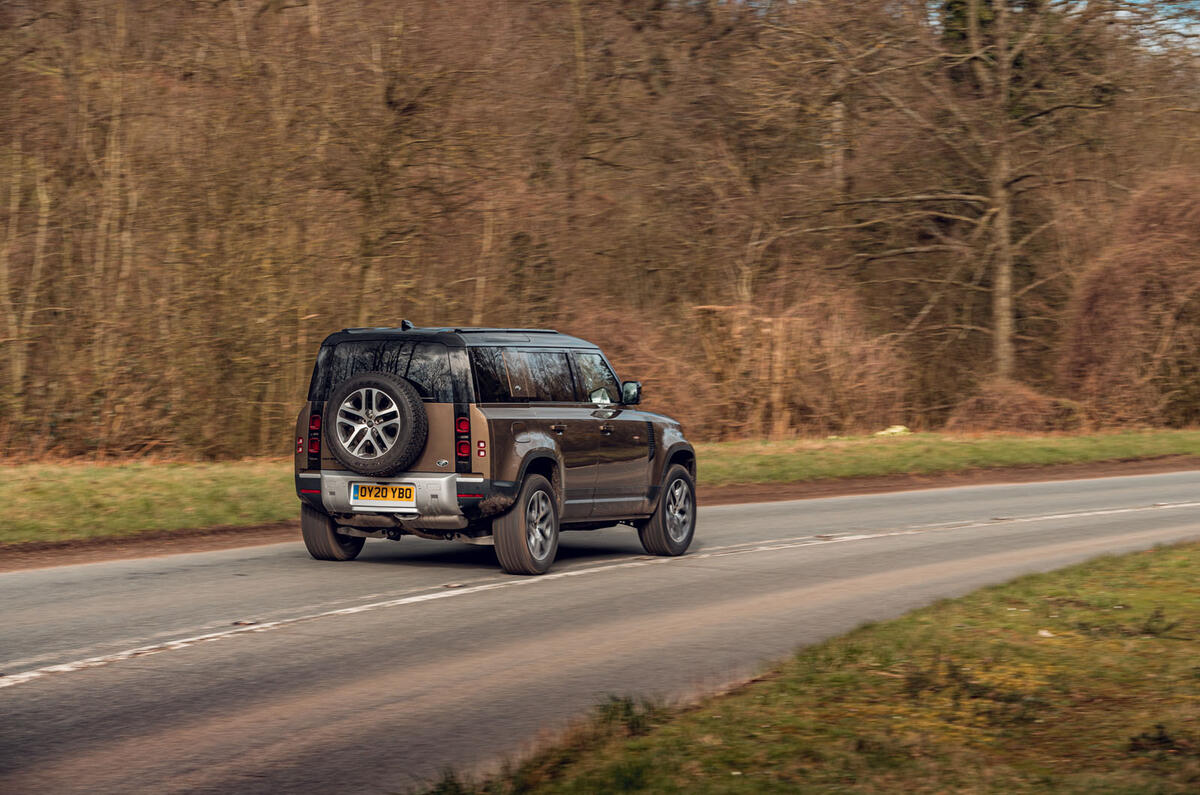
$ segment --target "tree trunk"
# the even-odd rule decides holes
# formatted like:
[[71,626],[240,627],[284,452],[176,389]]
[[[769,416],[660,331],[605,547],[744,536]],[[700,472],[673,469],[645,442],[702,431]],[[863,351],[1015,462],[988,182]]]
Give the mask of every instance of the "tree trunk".
[[1015,367],[1014,336],[1013,277],[1013,256],[1011,234],[1011,196],[1008,186],[1009,160],[1006,142],[1001,148],[993,173],[991,190],[996,219],[993,229],[995,256],[993,267],[993,283],[992,287],[994,364],[995,374],[1001,378],[1012,378]]
[[992,325],[995,375],[1000,378],[1012,378],[1015,368],[1013,286],[1013,250],[1011,234],[1011,147],[1008,111],[1011,82],[1011,66],[1008,42],[1008,10],[1005,3],[998,3],[996,9],[996,62],[995,83],[993,87],[995,126],[997,132],[996,155],[990,178],[990,194],[996,218],[993,228],[994,254],[992,295],[993,315]]

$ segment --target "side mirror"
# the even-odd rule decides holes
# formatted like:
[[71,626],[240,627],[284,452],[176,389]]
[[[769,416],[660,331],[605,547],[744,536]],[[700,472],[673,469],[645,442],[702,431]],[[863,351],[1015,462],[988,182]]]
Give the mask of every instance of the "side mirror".
[[641,391],[641,383],[634,381],[626,381],[622,383],[622,403],[625,405],[635,405],[640,403]]

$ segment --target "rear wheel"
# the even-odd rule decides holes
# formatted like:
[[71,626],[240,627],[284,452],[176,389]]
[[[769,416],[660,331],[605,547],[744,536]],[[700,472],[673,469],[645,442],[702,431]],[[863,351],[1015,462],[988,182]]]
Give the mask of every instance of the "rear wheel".
[[493,532],[496,555],[501,566],[508,573],[533,575],[545,573],[556,557],[559,533],[556,496],[550,483],[544,476],[532,475],[527,477],[515,502],[508,512],[493,521]]
[[688,470],[680,465],[674,465],[669,468],[657,509],[645,525],[639,528],[639,537],[646,553],[663,556],[680,556],[688,549],[694,535],[696,519],[696,503],[694,483]]
[[337,532],[337,527],[332,518],[306,504],[301,505],[301,526],[304,543],[312,558],[319,560],[345,561],[352,560],[359,554],[365,542],[365,538],[345,535]]

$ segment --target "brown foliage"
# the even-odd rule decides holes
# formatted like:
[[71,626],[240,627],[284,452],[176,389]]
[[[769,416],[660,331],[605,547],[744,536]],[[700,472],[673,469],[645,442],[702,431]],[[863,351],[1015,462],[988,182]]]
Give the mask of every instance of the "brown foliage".
[[1188,424],[1200,421],[1200,181],[1200,172],[1185,172],[1159,177],[1134,197],[1119,220],[1110,245],[1080,279],[1068,311],[1059,369],[1060,382],[1083,402],[1093,421],[1108,423],[1126,422]]
[[595,341],[605,349],[623,379],[643,380],[646,408],[672,414],[697,438],[717,439],[874,431],[904,419],[906,358],[902,349],[892,341],[868,334],[865,312],[851,290],[813,281],[797,301],[775,314],[753,305],[703,305],[679,322],[667,323],[656,313],[623,312],[610,306],[582,303],[559,328]]
[[1028,386],[1009,379],[992,378],[979,385],[978,392],[958,405],[946,423],[946,429],[954,431],[1018,431],[1035,433],[1074,430],[1080,426],[1079,408],[1073,402],[1044,395]]
[[[556,326],[605,345],[627,377],[645,379],[649,404],[684,418],[697,438],[851,432],[890,425],[936,426],[996,361],[1016,362],[1023,381],[1047,384],[1072,275],[1102,244],[1095,218],[1111,218],[1146,171],[1200,158],[1195,54],[1171,40],[1179,25],[1147,38],[1165,3],[1101,4],[1069,19],[1058,4],[1012,4],[1006,22],[955,38],[920,1],[774,4],[459,0],[308,0],[304,3],[16,0],[0,4],[0,274],[0,444],[72,454],[161,452],[213,457],[282,451],[320,339],[338,327],[393,324]],[[1012,40],[1022,52],[964,60],[967,47],[990,53]],[[1165,378],[1187,383],[1183,356],[1171,354]],[[1141,409],[1124,414],[1170,418],[1179,412]],[[1133,368],[1137,355],[1103,367]],[[1096,312],[1131,310],[1100,301]]]

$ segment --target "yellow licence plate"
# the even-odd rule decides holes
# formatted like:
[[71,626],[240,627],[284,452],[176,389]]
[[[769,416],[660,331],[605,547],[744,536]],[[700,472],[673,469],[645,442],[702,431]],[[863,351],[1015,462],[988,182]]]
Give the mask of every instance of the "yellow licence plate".
[[396,503],[413,503],[415,499],[415,491],[412,485],[371,484],[363,483],[353,483],[351,487],[351,502],[357,502],[362,501]]

